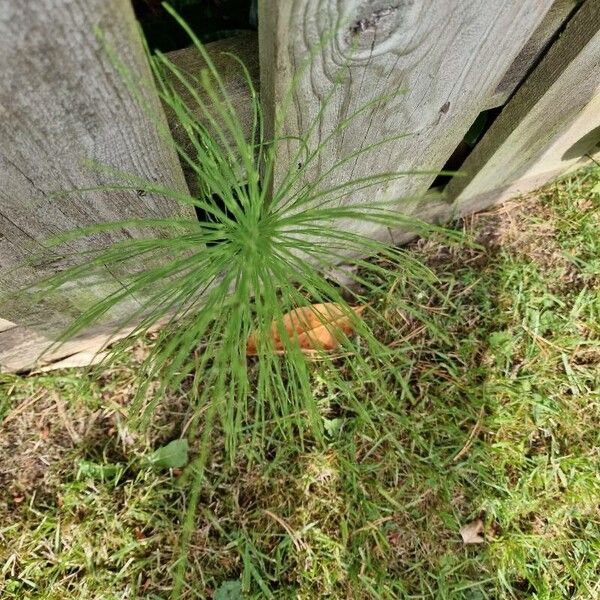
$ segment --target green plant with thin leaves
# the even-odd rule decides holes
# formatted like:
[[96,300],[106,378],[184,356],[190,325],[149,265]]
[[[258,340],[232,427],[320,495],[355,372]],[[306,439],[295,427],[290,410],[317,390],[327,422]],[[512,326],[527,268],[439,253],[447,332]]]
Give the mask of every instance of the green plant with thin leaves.
[[[183,72],[161,52],[148,56],[163,104],[175,114],[188,139],[186,145],[177,145],[178,155],[197,180],[198,194],[191,195],[105,167],[98,167],[117,181],[107,189],[141,191],[171,199],[204,215],[204,220],[178,218],[125,220],[82,229],[52,241],[57,247],[78,238],[127,227],[139,235],[78,258],[78,263],[37,286],[41,295],[60,294],[63,287],[93,274],[100,280],[107,264],[124,275],[123,285],[82,311],[56,342],[60,344],[106,319],[132,297],[139,305],[119,320],[119,328],[132,330],[129,336],[113,344],[108,361],[128,352],[138,338],[159,327],[152,350],[141,366],[139,387],[132,413],[140,415],[140,424],[146,423],[167,391],[184,387],[189,392],[191,420],[186,434],[199,450],[183,475],[190,488],[182,535],[180,557],[174,571],[173,597],[179,597],[184,585],[187,553],[206,464],[215,435],[221,436],[232,461],[244,439],[262,437],[268,422],[282,438],[302,445],[320,443],[326,438],[326,423],[314,391],[315,381],[335,377],[335,387],[347,394],[345,401],[369,423],[369,417],[348,381],[362,379],[383,394],[389,393],[390,382],[407,389],[398,352],[379,341],[378,330],[389,326],[375,304],[368,304],[359,318],[352,307],[364,304],[364,292],[373,298],[393,271],[418,280],[426,294],[437,295],[435,275],[403,250],[340,226],[340,222],[362,221],[394,229],[410,229],[424,234],[442,231],[401,213],[397,200],[345,205],[344,196],[364,190],[366,194],[395,178],[418,175],[414,173],[383,172],[326,187],[327,178],[342,166],[399,139],[388,138],[349,154],[319,175],[309,176],[315,163],[353,119],[387,98],[370,100],[341,122],[316,145],[311,139],[336,85],[343,80],[343,68],[315,119],[298,141],[298,154],[289,162],[295,166],[301,157],[302,169],[292,168],[274,181],[278,146],[287,141],[280,129],[297,77],[280,109],[272,139],[266,137],[259,97],[244,63],[238,60],[248,86],[252,111],[251,135],[247,137],[221,77],[202,44],[173,9],[166,7],[189,35],[206,65],[197,78]],[[285,331],[282,317],[291,310],[325,302],[337,303],[354,328],[353,336],[335,331],[341,342],[336,353],[318,352],[309,358]],[[338,284],[325,275],[340,262],[350,266],[348,284]],[[136,84],[117,56],[110,57],[136,95]],[[425,318],[417,308],[406,303],[401,310],[422,322]],[[247,341],[251,333],[257,341],[256,357],[247,357]],[[283,354],[275,349],[273,326],[284,344]],[[448,239],[458,239],[457,234],[444,233]]]

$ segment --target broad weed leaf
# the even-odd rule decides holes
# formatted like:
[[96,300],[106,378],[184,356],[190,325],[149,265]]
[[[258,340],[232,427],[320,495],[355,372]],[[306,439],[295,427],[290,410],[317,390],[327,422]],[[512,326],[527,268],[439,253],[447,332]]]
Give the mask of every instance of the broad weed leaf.
[[188,464],[188,443],[187,439],[179,439],[172,441],[166,445],[159,448],[150,454],[147,458],[148,462],[153,466],[160,469],[181,468]]

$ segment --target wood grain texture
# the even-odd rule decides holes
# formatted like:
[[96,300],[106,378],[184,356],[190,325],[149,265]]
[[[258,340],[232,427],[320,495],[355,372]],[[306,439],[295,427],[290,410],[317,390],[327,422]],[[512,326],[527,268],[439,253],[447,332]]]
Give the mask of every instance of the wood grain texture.
[[[7,1],[0,3],[0,54],[2,61],[0,84],[0,295],[6,296],[22,285],[32,283],[77,261],[79,251],[96,249],[137,234],[129,229],[90,237],[58,250],[47,250],[44,242],[55,235],[83,226],[132,218],[193,214],[163,197],[118,191],[68,194],[60,196],[55,193],[115,183],[115,178],[87,165],[90,160],[182,191],[187,190],[179,162],[169,140],[159,135],[159,128],[168,132],[165,117],[156,95],[129,0],[37,0],[33,2]],[[40,304],[23,294],[0,305],[0,317],[15,323],[18,327],[2,332],[5,342],[9,332],[19,340],[28,330],[35,339],[50,337],[94,298],[122,285],[110,264],[98,290],[88,281],[72,286],[57,300]],[[108,46],[131,74],[147,107],[141,108],[94,33],[99,30]],[[0,363],[16,342],[0,343]],[[43,262],[31,263],[30,258],[44,256]],[[137,306],[134,298],[124,312]]]
[[585,154],[597,152],[600,135],[600,0],[586,0],[570,20],[563,33],[505,108],[461,168],[467,177],[454,179],[447,187],[448,198],[455,200],[454,210],[458,213],[473,212],[521,193],[527,192],[572,169],[582,165],[587,159]]
[[549,47],[560,29],[574,12],[581,0],[554,0],[553,4],[541,22],[520,52],[500,82],[487,104],[487,108],[492,108],[503,106]]
[[17,327],[14,323],[5,319],[0,318],[0,333],[7,331],[16,327]]
[[[347,128],[335,134],[320,157],[306,172],[306,179],[312,179],[355,151],[399,134],[408,136],[351,160],[321,183],[321,189],[380,172],[439,171],[477,116],[485,107],[509,67],[551,7],[553,0],[452,0],[445,2],[402,0],[292,0],[260,0],[259,5],[259,48],[261,60],[261,97],[272,128],[281,119],[283,136],[303,136],[316,121],[318,123],[308,145],[313,148],[334,130],[339,122],[351,115],[367,102],[374,102],[399,89],[403,94],[374,104],[353,119]],[[424,194],[434,178],[432,174],[406,177],[384,185],[349,195],[342,201],[355,204],[376,199],[407,199]],[[296,155],[298,144],[290,138],[279,143],[276,181],[280,180]],[[363,222],[348,225],[366,234],[373,234],[375,230]],[[291,106],[284,114],[285,98],[294,78]],[[398,200],[399,209],[414,213],[414,204]]]
[[[259,79],[258,43],[257,32],[247,31],[227,38],[206,44],[205,48],[217,71],[221,74],[226,92],[236,113],[247,139],[251,137],[253,114],[250,92],[242,67],[230,54],[236,55],[245,65],[256,90],[260,87]],[[191,47],[167,53],[167,56],[180,71],[192,82],[197,81],[202,70],[207,67],[197,48]],[[210,130],[210,124],[187,88],[173,76],[170,81],[183,101],[190,109],[193,115]],[[166,106],[165,111],[174,140],[188,152],[192,153],[192,145],[187,134],[172,111]],[[198,190],[193,170],[183,163],[184,173],[188,186],[193,194]],[[209,111],[212,111],[212,100],[199,84],[194,89]]]
[[84,352],[88,355],[101,351],[107,344],[124,336],[120,334],[115,335],[114,331],[109,330],[103,331],[96,329],[79,338],[70,340],[62,345],[52,349],[52,340],[34,330],[22,326],[18,326],[9,330],[0,332],[0,372],[21,372],[51,365],[65,358]]
[[[56,254],[54,263],[36,267],[22,265],[33,255],[43,250],[45,240],[60,233],[93,224],[130,218],[181,214],[182,208],[165,198],[147,195],[142,198],[135,192],[115,192],[73,193],[59,198],[55,193],[114,183],[115,179],[85,164],[90,160],[181,190],[186,189],[179,163],[171,146],[158,135],[157,127],[167,125],[155,94],[129,0],[41,0],[34,2],[3,2],[0,6],[0,55],[2,59],[2,76],[0,87],[0,290],[9,292],[17,284],[33,282],[69,262],[64,253]],[[146,111],[136,102],[96,37],[95,29],[100,29],[108,45],[132,74],[150,108]],[[126,230],[87,239],[69,246],[67,254],[103,246],[135,233]],[[4,306],[2,316],[19,323],[26,318],[30,326],[31,308],[20,306]],[[65,299],[65,311],[77,310],[78,294],[74,292]],[[51,321],[48,306],[41,321]]]

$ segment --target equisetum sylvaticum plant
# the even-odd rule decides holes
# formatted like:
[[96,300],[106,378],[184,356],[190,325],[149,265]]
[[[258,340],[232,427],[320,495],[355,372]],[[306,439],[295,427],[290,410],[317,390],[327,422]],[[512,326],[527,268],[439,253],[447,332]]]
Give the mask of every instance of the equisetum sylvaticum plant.
[[[80,282],[101,281],[107,264],[121,273],[122,285],[84,308],[60,335],[58,345],[119,313],[115,328],[132,332],[113,344],[101,367],[130,351],[136,340],[153,330],[152,346],[140,369],[139,386],[131,413],[143,425],[168,392],[183,390],[190,402],[190,419],[185,432],[198,452],[182,475],[189,488],[179,559],[175,569],[174,597],[182,592],[188,548],[207,459],[217,437],[232,461],[248,439],[292,440],[301,445],[322,443],[327,433],[314,382],[323,381],[368,423],[370,417],[350,379],[386,395],[406,386],[401,346],[382,342],[379,332],[389,329],[380,301],[390,276],[417,280],[426,295],[436,295],[436,276],[410,254],[388,242],[376,240],[339,224],[359,221],[393,229],[411,230],[424,235],[443,231],[407,216],[402,206],[410,201],[393,198],[373,200],[374,193],[394,178],[420,176],[413,172],[382,172],[329,186],[325,182],[339,168],[398,140],[398,136],[361,148],[340,159],[324,174],[316,174],[315,164],[353,119],[389,98],[372,99],[338,122],[332,133],[316,142],[315,131],[337,84],[341,86],[348,71],[341,66],[317,116],[296,141],[298,150],[287,172],[274,177],[279,145],[290,141],[282,134],[282,125],[298,76],[292,81],[286,100],[278,107],[273,135],[267,139],[259,95],[244,64],[235,57],[245,77],[251,102],[252,124],[249,137],[245,132],[221,76],[201,42],[173,9],[165,7],[187,32],[205,66],[195,77],[181,71],[163,52],[147,53],[162,104],[175,115],[188,140],[176,148],[183,165],[193,173],[197,191],[192,195],[101,165],[92,165],[115,181],[101,190],[128,190],[157,195],[194,209],[203,219],[153,218],[106,223],[69,233],[51,241],[52,247],[66,247],[74,240],[125,227],[137,234],[103,249],[75,257],[72,265],[26,291],[46,298]],[[346,326],[338,328],[326,310],[312,314],[336,340],[336,349],[320,348],[317,342],[309,353],[287,329],[284,316],[294,310],[332,302]],[[139,92],[135,78],[105,44],[113,64],[149,113],[154,110]],[[418,308],[396,299],[396,306],[421,324],[427,320]],[[343,282],[330,275],[339,264],[345,265]],[[170,134],[157,117],[156,124],[169,143],[174,143]],[[134,296],[137,308],[118,312]],[[58,190],[59,194],[84,194],[92,190]],[[458,241],[458,234],[443,232],[448,239]],[[298,69],[308,68],[310,57]],[[352,205],[344,201],[352,194]]]

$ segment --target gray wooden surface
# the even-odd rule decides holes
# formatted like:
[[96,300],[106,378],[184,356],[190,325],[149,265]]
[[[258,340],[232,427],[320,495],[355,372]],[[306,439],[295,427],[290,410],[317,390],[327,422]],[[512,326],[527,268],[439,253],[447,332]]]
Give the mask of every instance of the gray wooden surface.
[[488,102],[488,108],[503,106],[509,98],[532,69],[569,18],[574,12],[580,1],[576,0],[554,0],[551,7],[546,14],[542,21],[525,44],[505,74]]
[[[85,164],[89,159],[180,190],[187,190],[181,168],[172,146],[159,135],[156,124],[166,129],[166,120],[156,97],[129,0],[37,0],[33,2],[1,1],[0,5],[0,293],[4,296],[23,284],[34,282],[76,260],[73,255],[81,250],[101,247],[134,232],[126,231],[94,236],[60,251],[45,251],[45,240],[60,233],[93,224],[130,218],[182,214],[182,208],[165,198],[128,192],[77,193],[59,197],[53,193],[115,183],[113,178]],[[89,281],[65,291],[64,295],[52,304],[34,305],[25,294],[0,306],[0,316],[20,327],[27,327],[34,339],[51,335],[96,295]],[[135,78],[150,109],[141,109],[97,40],[94,29],[100,29],[110,47]],[[0,333],[0,365],[27,333],[13,328]],[[101,293],[121,285],[109,265]],[[24,265],[31,257],[44,254],[44,265]],[[35,354],[35,348],[28,347],[29,354]]]
[[[217,71],[221,74],[226,92],[241,124],[246,138],[250,139],[252,127],[253,111],[248,84],[241,65],[230,55],[234,55],[242,60],[246,67],[256,90],[260,87],[259,78],[258,43],[256,31],[244,31],[234,36],[206,44],[205,48]],[[167,53],[168,57],[186,77],[190,83],[198,80],[201,71],[207,67],[196,47],[193,46]],[[170,81],[180,97],[190,109],[193,115],[210,130],[210,125],[189,90],[173,76]],[[192,147],[187,134],[172,111],[167,108],[166,114],[174,140],[185,149],[187,153],[193,154]],[[198,190],[193,171],[184,164],[184,172],[188,186],[194,194]],[[208,111],[212,111],[212,100],[199,84],[194,91],[205,105]]]
[[469,213],[533,189],[587,161],[586,154],[597,152],[600,139],[600,0],[586,0],[569,22],[562,34],[505,108],[461,168],[468,176],[454,179],[449,185],[447,191],[450,198],[455,200],[454,210],[458,213]]
[[[321,190],[354,179],[385,171],[435,171],[440,170],[479,113],[486,108],[508,69],[550,9],[553,0],[458,0],[391,3],[387,1],[341,0],[260,0],[259,5],[259,47],[261,63],[261,92],[270,123],[282,122],[281,133],[287,136],[305,136],[314,121],[318,123],[308,145],[313,148],[336,128],[336,124],[351,115],[367,102],[374,102],[396,90],[404,90],[403,94],[375,104],[354,118],[346,129],[334,134],[320,158],[307,171],[308,179],[326,171],[336,163],[359,149],[400,134],[407,136],[347,162],[322,181]],[[401,210],[411,212],[416,209],[410,198],[424,194],[434,179],[432,174],[409,176],[384,185],[348,195],[343,201],[355,204],[375,199],[397,199]],[[291,137],[278,145],[278,181],[296,158],[298,144]],[[375,234],[373,227],[364,222],[347,224],[367,235]],[[281,109],[295,77],[289,110]]]

